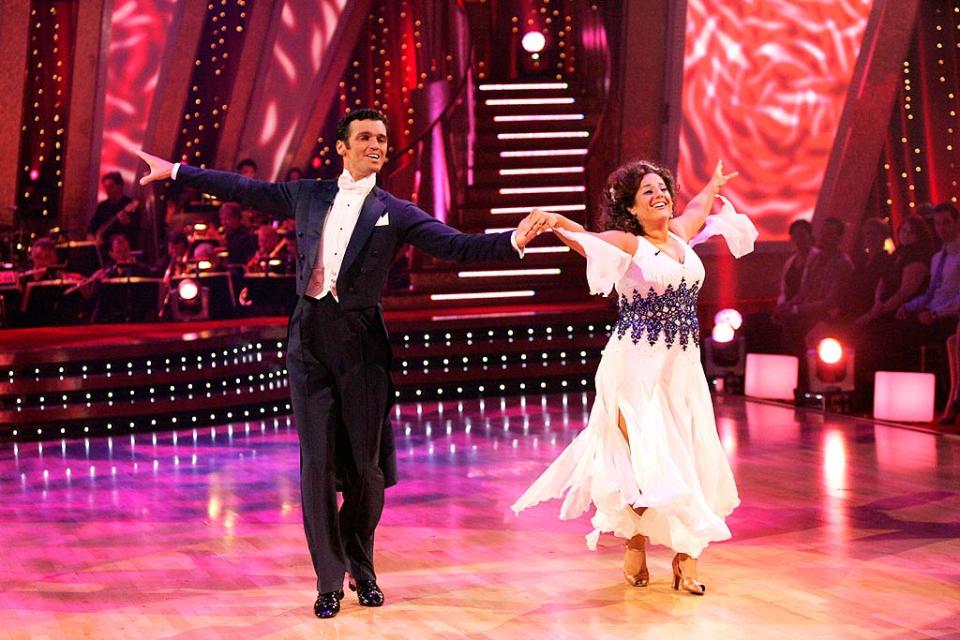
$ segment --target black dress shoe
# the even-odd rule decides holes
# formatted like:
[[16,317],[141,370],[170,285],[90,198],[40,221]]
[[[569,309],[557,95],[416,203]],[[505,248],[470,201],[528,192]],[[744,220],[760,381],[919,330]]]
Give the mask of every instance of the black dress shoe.
[[340,601],[344,596],[343,589],[331,592],[319,593],[314,606],[315,615],[320,618],[332,618],[340,611]]
[[381,607],[384,603],[384,595],[374,579],[365,581],[349,582],[350,589],[357,592],[359,605],[367,607]]

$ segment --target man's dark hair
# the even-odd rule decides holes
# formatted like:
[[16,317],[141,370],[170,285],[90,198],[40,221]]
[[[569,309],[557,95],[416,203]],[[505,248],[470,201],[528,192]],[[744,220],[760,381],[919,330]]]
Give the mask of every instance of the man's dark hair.
[[167,238],[167,242],[171,244],[184,245],[189,244],[188,235],[182,231],[175,231],[169,233]]
[[119,171],[112,171],[102,175],[101,182],[108,180],[122,187],[124,184],[123,177]]
[[258,168],[257,163],[251,158],[244,158],[238,163],[237,168],[237,172],[242,171],[243,168],[248,166],[252,168],[256,172]]
[[54,251],[57,249],[54,242],[52,238],[46,237],[36,238],[32,244],[32,249],[42,249]]
[[823,223],[823,228],[832,227],[837,237],[842,238],[845,232],[846,226],[844,221],[836,217],[831,216],[825,219]]
[[944,211],[949,213],[954,221],[958,220],[960,217],[960,212],[956,206],[952,202],[946,201],[936,205],[933,209],[933,214],[936,214],[938,212]]
[[796,231],[802,229],[806,231],[808,235],[813,235],[813,228],[812,223],[805,219],[798,219],[789,225],[788,234],[792,235]]
[[354,121],[365,120],[378,120],[384,123],[385,128],[389,129],[389,127],[386,116],[378,110],[367,108],[353,111],[346,115],[338,121],[336,128],[336,139],[342,141],[346,144],[348,140],[350,124]]

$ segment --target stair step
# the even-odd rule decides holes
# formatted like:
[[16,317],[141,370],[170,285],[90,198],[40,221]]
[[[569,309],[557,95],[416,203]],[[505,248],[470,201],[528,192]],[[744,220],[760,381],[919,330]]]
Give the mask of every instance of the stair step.
[[[586,287],[568,286],[561,289],[538,290],[534,287],[524,291],[532,291],[534,295],[517,295],[516,290],[508,290],[502,287],[489,287],[483,293],[490,293],[486,298],[468,294],[463,298],[449,299],[450,292],[392,292],[383,296],[383,308],[391,311],[414,310],[436,310],[440,315],[446,311],[467,305],[478,307],[491,307],[506,304],[526,303],[533,305],[544,302],[557,303],[582,301],[590,296]],[[431,296],[446,296],[442,298],[435,298]]]
[[567,129],[586,129],[591,131],[595,130],[598,120],[596,116],[577,111],[566,113],[556,111],[545,113],[489,113],[479,116],[476,122],[476,129],[479,134],[485,135],[493,133],[508,132],[551,131]]
[[542,167],[523,166],[519,167],[498,167],[494,165],[489,168],[476,168],[474,171],[475,183],[471,186],[476,188],[493,187],[542,186],[555,185],[580,184],[584,183],[586,174],[583,165],[577,161],[565,162],[561,160],[550,166]]
[[478,269],[470,267],[455,271],[422,271],[411,274],[411,283],[415,290],[456,291],[468,292],[502,288],[516,289],[573,286],[579,281],[585,286],[584,271],[581,265],[553,265],[540,267],[508,265],[509,267],[502,265],[494,269]]

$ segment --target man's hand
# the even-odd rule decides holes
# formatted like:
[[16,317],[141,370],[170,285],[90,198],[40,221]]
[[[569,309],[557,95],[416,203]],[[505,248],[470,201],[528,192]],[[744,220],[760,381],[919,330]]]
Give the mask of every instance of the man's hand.
[[522,248],[532,240],[543,232],[556,226],[558,222],[558,216],[556,214],[538,209],[533,209],[531,213],[522,220],[518,226],[517,233],[517,243]]
[[131,149],[131,151],[140,157],[150,167],[150,172],[140,179],[140,183],[143,187],[153,181],[166,180],[170,178],[173,166],[173,163],[156,156],[147,153],[139,149]]

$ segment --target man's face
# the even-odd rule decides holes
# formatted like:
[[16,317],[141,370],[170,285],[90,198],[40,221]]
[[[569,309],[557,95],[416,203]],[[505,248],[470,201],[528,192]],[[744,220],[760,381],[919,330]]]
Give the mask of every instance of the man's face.
[[131,250],[129,242],[125,236],[117,235],[111,240],[110,256],[115,262],[120,263],[129,262],[131,258]]
[[805,253],[811,249],[814,244],[814,239],[812,234],[807,227],[803,227],[797,226],[790,234],[791,241],[798,250]]
[[957,222],[948,211],[937,211],[934,215],[933,219],[935,231],[937,235],[943,243],[950,243],[956,239],[959,231]]
[[245,177],[252,178],[256,178],[256,170],[253,166],[248,164],[244,164],[240,169],[240,174]]
[[346,142],[338,140],[336,144],[337,153],[343,158],[344,167],[356,181],[380,171],[385,161],[385,155],[387,148],[387,133],[385,124],[379,120],[358,120],[350,123]]
[[42,246],[38,246],[31,249],[31,260],[35,269],[40,269],[49,267],[56,264],[57,256],[55,250]]
[[232,210],[221,209],[220,214],[220,221],[225,233],[226,232],[230,232],[237,229],[241,226],[242,222],[241,216]]
[[111,179],[106,179],[101,182],[108,199],[112,201],[118,201],[123,195],[122,185]]

